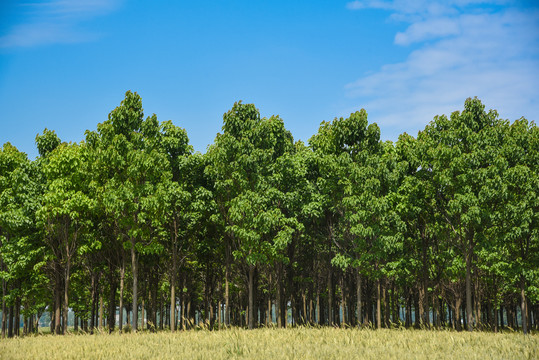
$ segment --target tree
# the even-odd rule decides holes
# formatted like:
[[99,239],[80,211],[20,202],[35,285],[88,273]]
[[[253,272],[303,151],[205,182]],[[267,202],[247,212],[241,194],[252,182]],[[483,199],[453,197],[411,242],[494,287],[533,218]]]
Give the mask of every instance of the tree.
[[[6,337],[6,329],[9,336],[19,335],[19,313],[21,304],[24,304],[25,326],[27,317],[38,315],[38,311],[43,311],[47,297],[43,294],[46,284],[42,270],[44,262],[43,246],[39,239],[40,233],[35,220],[35,213],[38,208],[41,197],[41,190],[37,180],[37,165],[29,161],[24,153],[20,152],[9,143],[5,143],[0,150],[0,276],[2,280],[2,337]],[[9,320],[9,330],[7,320],[7,307],[10,303]]]
[[269,262],[272,253],[270,236],[276,228],[278,232],[277,237],[288,233],[282,221],[283,215],[279,210],[269,207],[267,194],[271,192],[269,178],[271,174],[271,165],[274,161],[292,148],[292,136],[284,127],[283,121],[278,117],[260,119],[260,115],[254,105],[238,102],[224,115],[223,134],[218,134],[214,145],[209,150],[210,164],[206,170],[214,179],[217,195],[216,199],[221,215],[224,219],[234,258],[245,262],[244,270],[247,276],[248,292],[248,328],[254,328],[254,302],[255,292],[254,278],[257,265]]
[[466,270],[465,286],[467,325],[469,331],[473,329],[472,278],[473,261],[477,248],[485,239],[483,230],[491,226],[492,215],[489,202],[492,191],[489,181],[493,173],[492,161],[500,144],[500,138],[496,134],[501,123],[495,111],[485,112],[483,104],[477,99],[468,98],[465,103],[463,113],[453,112],[450,120],[443,116],[437,116],[418,136],[418,140],[423,144],[420,167],[432,173],[436,194],[436,210],[450,229],[465,262]]
[[534,281],[539,275],[539,151],[539,130],[535,125],[522,118],[506,128],[505,140],[501,152],[503,156],[496,160],[496,164],[500,168],[499,187],[496,195],[502,198],[504,202],[498,208],[497,221],[501,234],[498,238],[501,242],[498,246],[508,250],[508,256],[513,260],[509,262],[508,275],[512,283],[517,283],[520,291],[521,301],[522,328],[525,335],[528,331],[528,304],[526,293],[531,293],[533,299],[537,301],[539,289]]
[[89,224],[88,215],[95,205],[93,200],[88,197],[87,169],[82,147],[76,144],[62,144],[47,154],[47,161],[43,166],[43,171],[46,181],[46,188],[43,198],[42,207],[37,211],[37,216],[44,226],[46,232],[45,241],[50,247],[54,256],[56,293],[55,303],[56,309],[55,332],[59,335],[61,327],[59,315],[61,301],[60,295],[62,283],[64,288],[63,311],[63,334],[67,333],[67,320],[69,305],[69,286],[73,259],[80,244],[81,233]]

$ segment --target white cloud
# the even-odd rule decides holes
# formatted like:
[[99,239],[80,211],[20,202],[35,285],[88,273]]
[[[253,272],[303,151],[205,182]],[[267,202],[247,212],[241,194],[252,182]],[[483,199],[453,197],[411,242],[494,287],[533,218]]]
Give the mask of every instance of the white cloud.
[[[535,121],[539,120],[539,24],[539,12],[535,10],[525,10],[506,8],[496,11],[481,11],[483,7],[474,7],[472,11],[459,10],[458,6],[471,6],[477,2],[459,0],[450,4],[455,12],[453,16],[433,16],[434,10],[411,12],[405,14],[409,20],[408,29],[395,35],[395,45],[404,46],[414,43],[419,46],[412,51],[404,62],[384,65],[377,71],[354,81],[346,86],[347,95],[355,102],[359,102],[368,110],[370,120],[377,122],[390,138],[404,131],[413,133],[421,129],[437,114],[448,114],[462,108],[465,98],[478,96],[488,108],[496,108],[502,117],[513,120],[522,116]],[[401,16],[404,12],[399,1],[384,1],[385,5],[390,3],[394,15]],[[444,6],[451,2],[444,2]]]
[[99,33],[81,30],[79,25],[85,21],[98,16],[107,14],[115,10],[120,4],[120,0],[80,0],[76,1],[62,0],[53,0],[37,3],[20,4],[19,8],[24,14],[26,21],[11,27],[7,33],[0,36],[0,48],[28,47],[58,43],[75,43],[94,40],[99,37]]
[[460,32],[460,25],[458,20],[449,18],[436,18],[414,23],[408,27],[406,31],[397,33],[395,37],[395,43],[399,45],[408,45],[415,42],[419,42],[445,36],[454,35],[458,35]]

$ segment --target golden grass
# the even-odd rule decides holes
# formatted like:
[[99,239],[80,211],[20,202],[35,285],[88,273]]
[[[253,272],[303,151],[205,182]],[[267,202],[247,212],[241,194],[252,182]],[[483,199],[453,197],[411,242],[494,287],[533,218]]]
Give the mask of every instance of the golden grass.
[[444,331],[410,330],[368,330],[325,328],[294,328],[292,329],[259,329],[251,331],[240,329],[213,331],[204,330],[172,333],[168,332],[128,334],[111,334],[54,336],[50,335],[0,340],[0,359],[228,359],[232,358],[257,359],[458,359],[539,359],[539,335],[524,336],[520,333],[505,333],[501,334],[474,332],[475,333]]

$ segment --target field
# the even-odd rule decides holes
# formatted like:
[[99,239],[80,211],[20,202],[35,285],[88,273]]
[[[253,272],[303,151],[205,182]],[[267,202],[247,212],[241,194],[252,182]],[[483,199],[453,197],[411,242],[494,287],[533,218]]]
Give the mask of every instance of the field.
[[240,329],[234,329],[219,331],[195,331],[172,333],[163,332],[159,333],[78,335],[58,336],[45,335],[30,337],[0,340],[0,359],[7,359],[178,359],[182,358],[195,359],[225,359],[234,358],[259,359],[413,359],[539,359],[539,335],[524,336],[520,333],[509,333],[497,334],[476,332],[472,333],[462,332],[414,330],[369,330],[322,328],[295,328],[293,329],[259,329],[251,331]]

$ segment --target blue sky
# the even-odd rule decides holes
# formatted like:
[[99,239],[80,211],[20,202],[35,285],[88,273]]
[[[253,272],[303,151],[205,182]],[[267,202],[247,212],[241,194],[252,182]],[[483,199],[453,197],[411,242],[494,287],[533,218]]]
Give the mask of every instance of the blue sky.
[[280,115],[296,140],[306,141],[317,131],[320,123],[365,108],[369,114],[369,121],[379,123],[383,139],[396,140],[399,134],[405,131],[415,136],[434,116],[460,110],[467,97],[478,96],[488,108],[496,108],[501,117],[514,120],[522,116],[537,121],[539,116],[539,6],[533,1],[450,0],[446,1],[400,0],[316,1],[154,1],[90,0],[8,1],[0,3],[0,144],[9,141],[34,159],[37,154],[33,138],[46,127],[55,130],[64,141],[82,141],[86,129],[93,130],[123,98],[127,90],[137,91],[142,97],[146,115],[157,114],[159,120],[169,120],[186,129],[195,150],[204,152],[222,126],[222,115],[238,100],[256,104],[263,116]]

